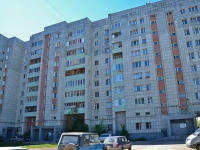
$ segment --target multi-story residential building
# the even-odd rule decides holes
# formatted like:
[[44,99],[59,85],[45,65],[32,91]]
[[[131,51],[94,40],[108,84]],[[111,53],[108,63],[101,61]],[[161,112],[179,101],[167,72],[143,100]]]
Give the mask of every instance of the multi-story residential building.
[[63,22],[53,25],[44,28],[44,31],[32,35],[29,41],[24,42],[16,38],[7,38],[0,34],[0,81],[2,86],[1,90],[0,109],[0,134],[7,137],[17,134],[22,134],[26,131],[30,130],[32,140],[43,140],[48,133],[49,140],[58,139],[66,124],[67,118],[72,108],[78,108],[78,114],[84,117],[86,123],[91,127],[103,120],[108,127],[109,132],[118,135],[121,129],[120,124],[125,124],[131,138],[136,138],[143,137],[150,139],[190,134],[196,129],[196,119],[200,114],[200,87],[199,83],[200,77],[200,0],[163,0],[158,2],[111,14],[109,14],[107,18],[92,22],[87,18],[82,19],[71,23]]

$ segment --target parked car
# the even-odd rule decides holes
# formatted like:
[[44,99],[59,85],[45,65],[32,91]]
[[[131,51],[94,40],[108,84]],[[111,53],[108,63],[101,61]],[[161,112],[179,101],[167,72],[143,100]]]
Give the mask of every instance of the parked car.
[[94,133],[73,132],[70,132],[66,133],[62,133],[62,134],[59,140],[58,145],[58,150],[105,150],[105,145],[100,142],[98,134]]
[[11,142],[15,143],[19,142],[20,143],[24,142],[24,139],[17,137],[19,136],[14,136],[13,138],[7,139],[7,142]]
[[194,132],[194,133],[187,137],[185,142],[187,147],[194,149],[197,148],[195,149],[200,150],[200,128],[198,129]]
[[129,140],[127,140],[125,136],[112,136],[110,137],[106,137],[104,141],[104,143],[106,146],[106,150],[118,150],[127,149],[131,150],[132,144]]
[[0,136],[0,142],[5,142],[5,141],[4,137]]
[[108,137],[112,136],[112,135],[108,133],[103,133],[105,134],[101,134],[100,137],[100,141],[103,142],[104,142],[105,138]]

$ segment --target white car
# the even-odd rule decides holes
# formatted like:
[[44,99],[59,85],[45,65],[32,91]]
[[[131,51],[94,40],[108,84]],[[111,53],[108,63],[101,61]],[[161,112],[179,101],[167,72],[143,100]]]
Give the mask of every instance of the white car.
[[27,150],[29,149],[18,147],[1,147],[1,150]]
[[111,134],[105,133],[103,134],[101,134],[99,139],[100,139],[101,142],[104,142],[105,138],[108,137],[113,136]]

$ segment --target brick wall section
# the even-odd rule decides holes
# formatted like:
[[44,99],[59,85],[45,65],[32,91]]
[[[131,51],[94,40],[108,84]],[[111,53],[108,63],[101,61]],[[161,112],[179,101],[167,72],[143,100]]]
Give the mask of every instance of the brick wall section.
[[44,116],[43,115],[44,105],[45,95],[44,97],[46,87],[45,82],[46,78],[47,62],[47,54],[49,49],[49,45],[48,44],[50,39],[50,35],[48,34],[49,35],[45,35],[44,51],[43,57],[42,68],[41,83],[40,88],[41,86],[40,91],[40,105],[38,106],[39,108],[38,107],[39,112],[38,121],[38,126],[42,126]]
[[[26,117],[27,126],[27,130],[28,132],[31,128],[31,126],[35,126],[35,123],[36,117],[28,117],[27,119]],[[34,120],[34,121],[33,122],[33,120]]]

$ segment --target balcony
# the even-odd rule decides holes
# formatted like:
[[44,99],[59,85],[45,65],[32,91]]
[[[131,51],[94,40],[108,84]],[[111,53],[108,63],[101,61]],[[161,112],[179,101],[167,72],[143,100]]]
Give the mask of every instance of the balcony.
[[25,112],[24,115],[26,117],[31,117],[36,116],[36,112]]
[[33,91],[35,92],[27,92],[26,95],[28,97],[33,96],[37,96],[38,95],[38,91]]
[[38,80],[37,82],[33,82],[27,83],[27,87],[38,86],[39,84]]
[[37,106],[37,101],[29,101],[31,102],[27,102],[26,101],[25,106],[29,107],[27,106]]
[[[73,110],[74,107],[75,109],[75,106],[71,107],[73,106],[69,107],[68,107],[64,110],[64,114],[67,115]],[[79,110],[74,114],[84,114],[85,112],[85,108],[80,108],[76,109]]]
[[123,58],[123,56],[122,52],[118,52],[118,53],[113,54],[113,59],[116,59]]
[[126,110],[125,105],[121,105],[119,106],[115,106],[114,109],[115,112],[121,112]]
[[112,38],[116,38],[121,37],[121,31],[119,32],[112,33]]

